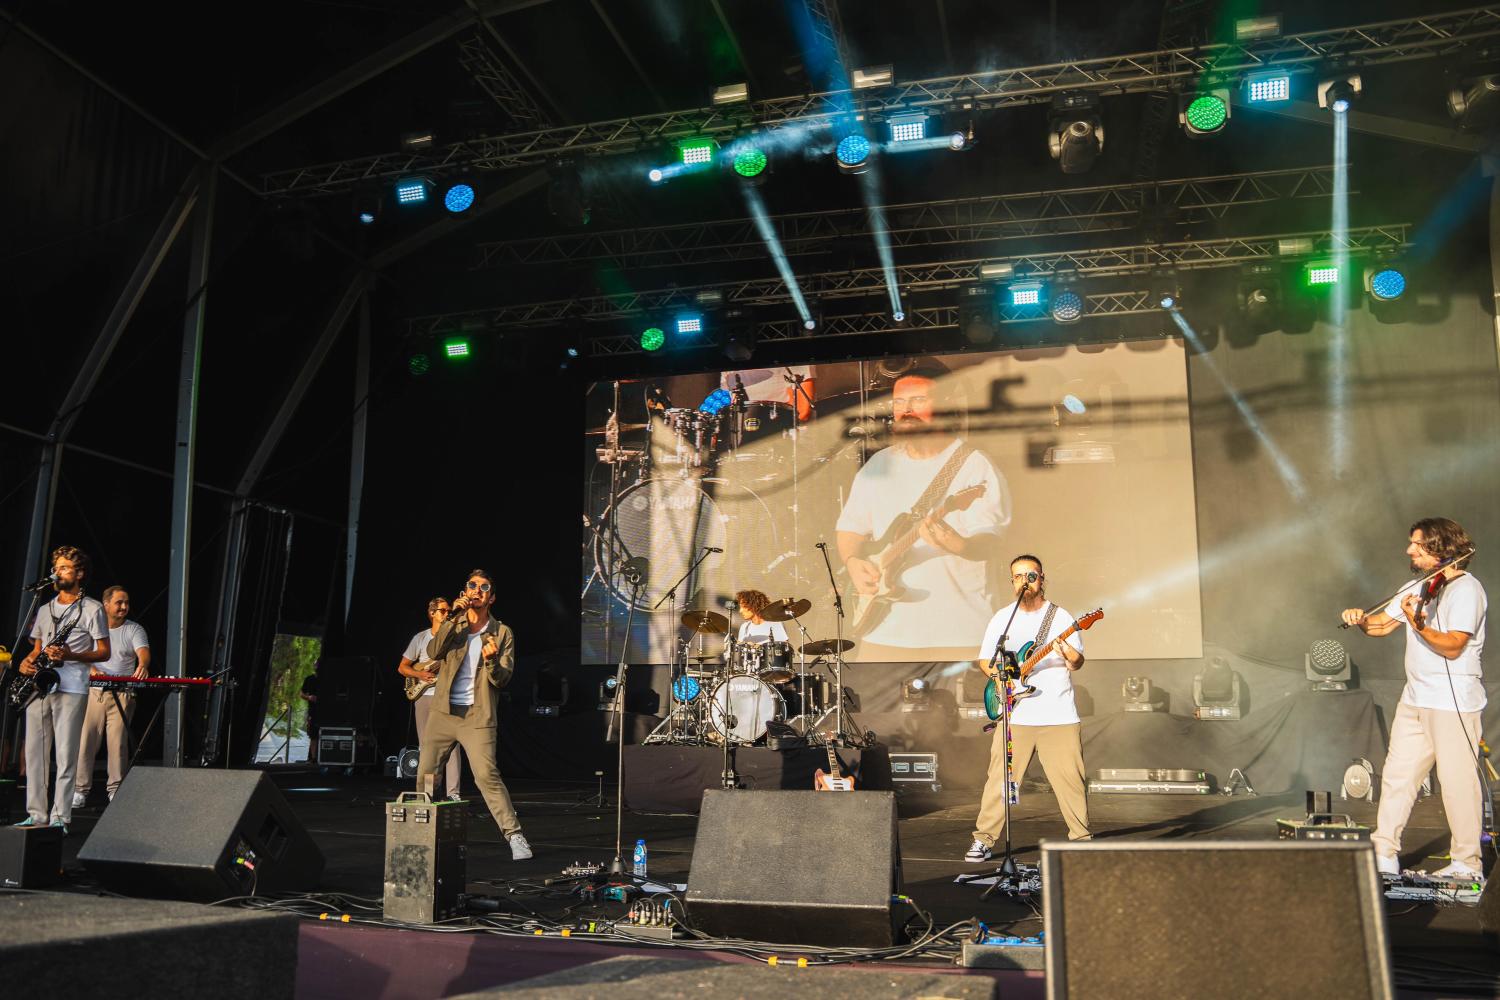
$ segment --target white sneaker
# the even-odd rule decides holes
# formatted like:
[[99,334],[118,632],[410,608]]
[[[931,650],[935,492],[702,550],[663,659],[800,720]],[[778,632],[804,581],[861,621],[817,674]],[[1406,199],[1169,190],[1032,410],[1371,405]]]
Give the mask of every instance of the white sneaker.
[[84,807],[86,803],[86,793],[75,791],[72,796],[72,807],[76,809]]
[[513,860],[519,861],[533,858],[533,852],[523,833],[518,833],[509,836],[507,840],[512,852]]
[[965,861],[971,863],[980,863],[991,859],[991,848],[982,841],[975,840],[964,856]]
[[1447,866],[1431,873],[1429,877],[1457,882],[1484,882],[1483,874],[1459,863],[1452,863]]
[[1376,854],[1377,872],[1382,875],[1397,876],[1401,874],[1399,859],[1393,856],[1384,856]]

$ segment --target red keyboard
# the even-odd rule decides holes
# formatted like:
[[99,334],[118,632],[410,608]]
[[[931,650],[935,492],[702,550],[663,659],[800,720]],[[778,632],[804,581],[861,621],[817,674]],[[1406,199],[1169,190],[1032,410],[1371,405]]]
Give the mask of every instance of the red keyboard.
[[110,690],[149,690],[179,688],[210,687],[214,682],[212,678],[204,677],[177,677],[155,676],[140,679],[127,675],[120,676],[97,673],[91,673],[89,682],[90,686]]

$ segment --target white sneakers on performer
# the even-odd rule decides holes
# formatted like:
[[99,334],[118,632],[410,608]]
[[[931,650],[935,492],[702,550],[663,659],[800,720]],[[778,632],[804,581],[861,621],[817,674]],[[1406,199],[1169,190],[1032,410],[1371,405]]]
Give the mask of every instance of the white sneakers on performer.
[[1376,857],[1378,873],[1382,875],[1399,876],[1401,873],[1401,869],[1399,859],[1393,856],[1384,856],[1377,854]]
[[75,791],[72,796],[72,807],[76,809],[86,806],[86,793]]
[[1485,879],[1483,874],[1459,863],[1452,863],[1447,866],[1431,873],[1430,877],[1457,882],[1476,882],[1483,883]]
[[990,846],[979,840],[975,840],[964,856],[965,861],[971,863],[980,863],[988,860],[992,857]]
[[518,861],[533,858],[533,852],[524,834],[518,832],[509,836],[507,840],[511,848],[513,859]]

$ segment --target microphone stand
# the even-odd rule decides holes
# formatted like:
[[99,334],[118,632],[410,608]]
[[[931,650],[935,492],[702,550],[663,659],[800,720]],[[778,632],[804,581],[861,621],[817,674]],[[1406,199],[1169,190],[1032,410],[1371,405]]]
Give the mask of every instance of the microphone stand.
[[621,658],[617,667],[614,711],[610,717],[610,724],[607,729],[606,742],[613,738],[617,740],[616,850],[610,869],[612,875],[634,875],[625,871],[622,858],[623,796],[623,749],[625,738],[623,727],[623,712],[628,653],[634,610],[644,583],[644,573],[634,568],[625,570],[627,582],[632,586],[632,599],[628,605],[627,618]]
[[[1014,604],[1009,618],[989,662],[989,670],[994,670],[997,661],[1003,660],[1003,667],[996,679],[1001,686],[1001,715],[999,721],[1005,752],[1003,809],[1005,842],[1003,859],[999,867],[987,875],[960,876],[958,882],[971,882],[991,877],[996,879],[980,896],[982,902],[996,892],[1002,880],[1017,874],[1012,848],[1012,834],[1011,809],[1013,792],[1016,785],[1012,768],[1010,725],[1011,704],[1010,679],[1018,670],[1014,654],[1006,648],[1008,634],[1029,584]],[[996,728],[993,722],[986,730]]]
[[835,744],[845,737],[843,708],[844,696],[844,686],[842,680],[843,654],[842,647],[842,630],[845,614],[840,593],[827,551],[827,543],[820,541],[816,545],[823,557],[833,593],[833,601],[836,614],[836,632],[837,648],[834,654],[835,687],[836,687],[834,712],[836,725],[835,734],[831,742]]

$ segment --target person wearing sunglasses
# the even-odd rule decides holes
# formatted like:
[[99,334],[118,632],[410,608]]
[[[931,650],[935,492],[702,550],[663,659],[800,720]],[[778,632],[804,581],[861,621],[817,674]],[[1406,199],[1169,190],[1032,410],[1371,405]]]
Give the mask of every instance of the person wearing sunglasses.
[[489,613],[494,600],[493,579],[483,568],[470,571],[464,591],[451,602],[451,614],[439,626],[427,645],[426,654],[440,666],[421,746],[418,770],[419,788],[446,763],[456,744],[462,747],[469,760],[474,780],[516,861],[533,857],[496,763],[496,731],[499,691],[513,676],[515,660],[513,631]]

